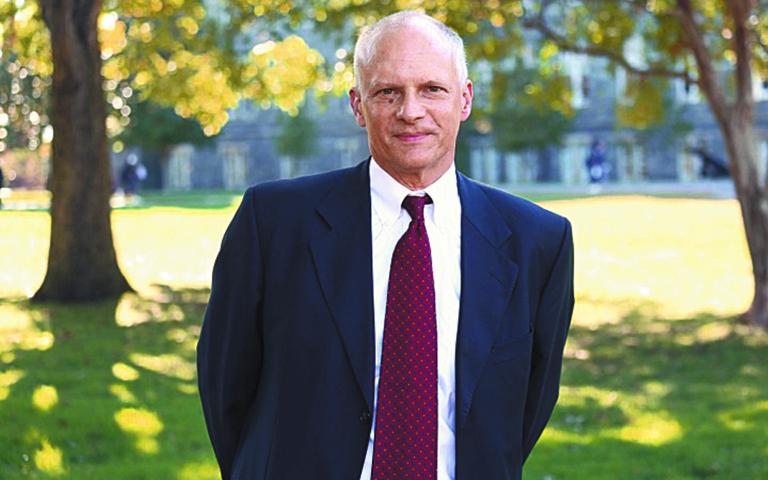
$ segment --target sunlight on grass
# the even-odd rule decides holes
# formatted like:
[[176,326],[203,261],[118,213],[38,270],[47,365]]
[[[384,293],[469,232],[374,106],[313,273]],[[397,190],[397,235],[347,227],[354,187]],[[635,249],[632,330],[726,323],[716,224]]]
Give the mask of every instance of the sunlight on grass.
[[8,397],[10,393],[11,387],[21,379],[25,374],[22,370],[16,369],[12,369],[0,373],[0,401],[4,400]]
[[705,343],[718,341],[724,339],[732,333],[733,329],[732,325],[727,324],[723,322],[718,323],[712,323],[704,325],[698,328],[695,335],[697,343]]
[[[544,206],[569,217],[573,224],[576,249],[576,321],[582,324],[616,321],[633,301],[651,302],[658,306],[658,314],[667,317],[686,317],[704,311],[728,316],[745,310],[749,303],[752,284],[751,271],[738,204],[733,200],[667,199],[638,197],[599,197],[575,200],[543,202]],[[118,257],[128,279],[143,295],[156,284],[180,287],[207,286],[221,237],[235,209],[203,210],[156,207],[143,210],[122,210],[113,212],[113,227]],[[0,249],[15,252],[8,260],[9,264],[0,274],[0,296],[28,296],[42,281],[47,253],[48,216],[37,212],[4,212],[0,219],[2,226],[21,235],[0,238]],[[119,310],[118,324],[127,326],[174,313],[158,311],[150,312]]]
[[46,412],[53,408],[59,402],[57,389],[53,386],[47,385],[39,385],[34,391],[32,397],[33,404],[39,411]]
[[133,381],[137,380],[140,376],[139,371],[132,367],[126,364],[121,362],[116,362],[112,367],[112,372],[115,377],[121,380],[126,381]]
[[132,353],[130,357],[131,362],[145,369],[167,376],[190,381],[196,379],[196,366],[194,362],[185,360],[178,355],[172,354],[150,355],[138,353]]
[[49,318],[39,311],[30,311],[13,304],[0,303],[0,352],[4,354],[16,350],[48,350],[54,345],[55,339],[49,328]]
[[718,417],[730,430],[740,431],[755,427],[757,425],[768,425],[768,400],[763,400],[741,408],[721,413]]
[[683,431],[679,422],[673,418],[666,412],[655,411],[653,412],[640,412],[632,417],[631,423],[621,429],[619,437],[620,439],[634,442],[645,445],[654,446],[659,446],[679,439],[682,435]]
[[176,479],[179,480],[197,480],[208,479],[213,480],[221,478],[219,469],[216,465],[209,462],[196,462],[192,463],[188,463],[181,468]]
[[[160,207],[143,210],[114,211],[112,216],[115,245],[121,266],[130,283],[141,292],[148,290],[154,284],[165,284],[173,286],[207,286],[210,280],[213,261],[225,229],[235,210],[197,210]],[[17,232],[17,235],[0,235],[0,251],[14,252],[8,259],[9,266],[0,270],[0,296],[11,297],[30,297],[43,281],[47,259],[50,223],[49,216],[43,212],[3,212],[0,218],[0,230]]]
[[63,464],[63,454],[61,449],[50,444],[50,443],[47,439],[43,439],[40,448],[34,452],[34,462],[37,469],[50,476],[58,476],[64,474],[65,470]]
[[198,388],[196,383],[178,383],[177,386],[178,391],[184,394],[191,395],[198,395]]
[[[545,435],[544,441],[561,441],[574,442],[572,433],[577,433],[582,436],[593,440],[599,438],[613,438],[653,446],[657,446],[679,439],[683,432],[682,426],[660,407],[664,404],[664,397],[669,394],[669,387],[661,382],[651,381],[645,384],[638,393],[621,392],[590,386],[575,387],[564,385],[561,389],[561,396],[558,407],[567,412],[561,422],[572,432],[567,432],[560,426],[548,429]],[[603,421],[609,422],[597,431],[591,430],[591,425],[595,420],[586,412],[602,412]]]
[[546,444],[553,443],[557,444],[580,445],[586,445],[593,441],[594,439],[592,435],[586,435],[580,432],[575,432],[566,430],[550,424],[545,431],[544,437],[540,441]]
[[560,388],[560,396],[559,405],[576,406],[584,406],[588,400],[594,401],[602,407],[609,407],[615,404],[618,397],[618,392],[593,386],[573,387],[565,385]]
[[155,288],[147,288],[142,297],[136,295],[130,294],[123,295],[117,306],[115,316],[115,320],[118,325],[122,327],[134,327],[149,322],[159,322],[170,321],[179,322],[184,320],[184,312],[179,306],[171,304],[163,304],[161,299],[156,298],[158,295]]
[[114,225],[116,249],[127,276],[133,286],[143,292],[155,284],[164,284],[172,286],[205,286],[209,284],[214,257],[218,250],[223,233],[235,210],[216,211],[196,210],[163,207],[140,211],[121,211],[114,214]]
[[[10,253],[4,257],[4,266],[0,271],[0,296],[30,298],[42,282],[45,272],[50,232],[50,224],[49,215],[44,212],[0,212],[0,232],[15,232],[10,235],[6,234],[0,235],[0,251]],[[0,312],[0,320],[5,318]]]
[[156,454],[159,450],[159,445],[155,437],[163,431],[164,425],[157,414],[148,410],[137,408],[123,408],[115,414],[115,421],[122,430],[133,435],[136,440],[135,445],[138,450],[144,453],[151,454]]
[[121,403],[132,404],[138,402],[135,396],[124,384],[112,384],[109,386],[109,390]]
[[752,283],[751,270],[738,203],[732,200],[668,199],[637,197],[599,197],[569,201],[544,202],[543,205],[570,218],[574,229],[577,306],[574,321],[584,325],[617,319],[608,308],[614,308],[614,314],[631,304],[617,305],[615,299],[652,302],[658,309],[657,315],[664,317],[683,318],[702,312],[731,316],[745,310],[751,300]]

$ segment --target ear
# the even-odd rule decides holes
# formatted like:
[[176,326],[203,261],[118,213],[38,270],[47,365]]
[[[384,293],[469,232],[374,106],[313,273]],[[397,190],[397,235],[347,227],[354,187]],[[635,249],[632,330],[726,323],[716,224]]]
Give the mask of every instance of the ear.
[[350,102],[350,106],[357,122],[359,126],[365,128],[366,126],[365,119],[362,111],[361,104],[362,99],[359,91],[356,86],[349,91]]
[[465,84],[462,89],[462,102],[461,117],[461,121],[464,121],[468,119],[470,115],[472,107],[473,95],[473,85],[471,80],[467,79]]

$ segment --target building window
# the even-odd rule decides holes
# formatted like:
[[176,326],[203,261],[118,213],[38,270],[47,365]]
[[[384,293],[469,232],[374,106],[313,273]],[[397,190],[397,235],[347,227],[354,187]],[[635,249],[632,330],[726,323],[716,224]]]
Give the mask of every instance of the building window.
[[753,78],[753,97],[756,102],[761,101],[768,101],[768,79],[762,80],[756,74]]
[[223,185],[225,189],[232,190],[241,190],[248,186],[248,174],[247,161],[249,148],[247,144],[243,143],[228,142],[219,144],[219,153],[222,159],[222,169]]
[[345,137],[334,140],[333,144],[339,159],[339,167],[344,167],[351,166],[362,160],[359,156],[358,152],[359,146],[359,139],[356,137]]
[[166,183],[167,188],[173,190],[188,190],[192,188],[192,159],[194,152],[194,147],[190,145],[179,145],[172,150],[167,168]]

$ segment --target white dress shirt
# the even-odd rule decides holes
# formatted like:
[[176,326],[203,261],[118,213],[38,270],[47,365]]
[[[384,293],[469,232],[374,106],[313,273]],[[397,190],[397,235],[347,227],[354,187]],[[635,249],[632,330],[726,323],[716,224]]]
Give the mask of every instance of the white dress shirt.
[[437,479],[442,480],[452,480],[455,475],[455,358],[461,283],[460,261],[461,231],[461,205],[458,193],[456,172],[453,165],[434,183],[422,191],[412,191],[399,183],[387,173],[372,159],[370,163],[373,286],[375,334],[374,406],[373,425],[360,480],[371,480],[376,415],[380,374],[382,344],[390,267],[393,251],[398,241],[408,228],[411,218],[401,205],[406,195],[429,195],[434,202],[425,206],[424,217],[431,248],[436,306],[438,353],[438,443]]

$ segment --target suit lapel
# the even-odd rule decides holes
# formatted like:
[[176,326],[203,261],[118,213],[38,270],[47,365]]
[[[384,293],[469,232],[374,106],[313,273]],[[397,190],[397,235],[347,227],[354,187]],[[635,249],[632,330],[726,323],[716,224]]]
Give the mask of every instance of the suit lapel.
[[342,183],[317,205],[318,217],[310,236],[310,248],[318,278],[326,301],[331,311],[333,319],[344,345],[358,384],[371,412],[373,411],[374,327],[370,201],[370,193],[368,173],[368,162],[363,162],[346,177]]
[[478,185],[459,174],[458,183],[462,206],[461,235],[461,294],[456,359],[458,428],[462,428],[471,408],[473,395],[480,375],[487,361],[502,320],[502,316],[515,284],[519,267],[500,249],[511,233],[504,220]]

